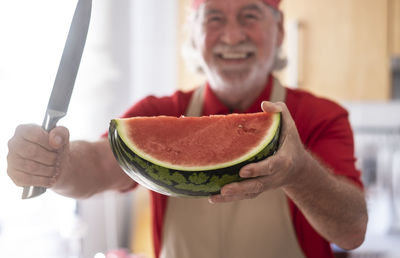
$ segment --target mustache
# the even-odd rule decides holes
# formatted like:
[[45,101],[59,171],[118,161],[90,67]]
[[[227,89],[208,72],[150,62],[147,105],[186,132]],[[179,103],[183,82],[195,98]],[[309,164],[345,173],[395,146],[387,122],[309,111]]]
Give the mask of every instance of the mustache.
[[213,49],[213,53],[217,54],[229,52],[254,52],[256,51],[256,47],[252,44],[250,43],[240,43],[242,44],[234,45],[234,46],[223,44],[216,45]]

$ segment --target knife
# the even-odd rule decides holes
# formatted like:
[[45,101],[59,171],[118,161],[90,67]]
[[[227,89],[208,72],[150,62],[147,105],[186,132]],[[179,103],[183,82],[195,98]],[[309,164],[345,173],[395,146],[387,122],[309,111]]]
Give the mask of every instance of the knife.
[[[53,87],[45,115],[44,120],[41,127],[48,132],[55,127],[59,119],[60,119],[66,115],[75,82],[81,59],[87,36],[91,13],[92,5],[92,0],[79,0],[76,7],[62,55]],[[47,189],[43,187],[31,186],[27,186],[23,188],[22,199],[29,199],[43,194]]]

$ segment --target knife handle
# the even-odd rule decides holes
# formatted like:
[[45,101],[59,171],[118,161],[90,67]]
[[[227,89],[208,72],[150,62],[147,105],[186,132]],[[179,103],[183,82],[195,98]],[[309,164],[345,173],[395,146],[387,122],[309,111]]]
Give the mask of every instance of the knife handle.
[[[46,111],[46,114],[42,124],[42,128],[48,132],[50,132],[56,125],[59,120],[60,119],[65,116],[65,113],[49,109],[49,110]],[[23,187],[22,199],[28,199],[39,196],[40,195],[46,192],[46,188],[44,187],[32,186],[27,186]]]

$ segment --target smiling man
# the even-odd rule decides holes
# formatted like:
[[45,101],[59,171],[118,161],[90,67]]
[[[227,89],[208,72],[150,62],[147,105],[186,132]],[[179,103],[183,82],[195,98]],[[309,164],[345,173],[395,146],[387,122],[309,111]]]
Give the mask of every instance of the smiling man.
[[[207,257],[216,258],[308,257],[312,258],[333,257],[330,242],[346,249],[356,248],[363,242],[367,221],[366,207],[359,172],[355,167],[353,139],[347,112],[337,104],[303,91],[284,88],[272,74],[273,69],[280,63],[278,52],[284,37],[282,15],[279,9],[279,0],[193,0],[190,46],[196,54],[199,68],[205,73],[207,80],[205,85],[189,92],[178,91],[171,96],[159,98],[148,97],[138,102],[125,113],[124,117],[165,115],[176,116],[259,112],[261,106],[264,111],[282,112],[282,131],[278,153],[263,161],[247,165],[240,170],[240,176],[249,180],[224,186],[219,194],[206,199],[185,199],[169,197],[152,192],[154,246],[156,257],[187,258]],[[19,186],[34,185],[48,187],[61,194],[76,198],[84,198],[103,191],[112,189],[124,191],[134,188],[138,185],[126,176],[115,160],[106,139],[95,142],[70,142],[67,128],[57,127],[48,134],[37,125],[20,125],[9,143],[8,174]]]
[[197,10],[197,14],[193,21],[192,45],[201,55],[201,67],[205,73],[213,90],[229,107],[237,109],[245,109],[259,94],[265,85],[267,77],[265,75],[271,71],[277,50],[283,41],[283,30],[279,12],[257,1],[248,4],[240,1],[208,1],[202,5],[200,1],[195,1],[194,6]]

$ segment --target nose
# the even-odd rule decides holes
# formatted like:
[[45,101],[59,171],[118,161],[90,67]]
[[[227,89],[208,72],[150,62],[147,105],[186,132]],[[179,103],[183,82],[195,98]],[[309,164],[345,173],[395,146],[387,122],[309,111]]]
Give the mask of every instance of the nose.
[[237,22],[230,22],[225,25],[225,27],[223,33],[221,37],[221,41],[226,44],[231,45],[236,45],[241,43],[245,41],[246,37],[245,33],[243,29]]

